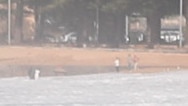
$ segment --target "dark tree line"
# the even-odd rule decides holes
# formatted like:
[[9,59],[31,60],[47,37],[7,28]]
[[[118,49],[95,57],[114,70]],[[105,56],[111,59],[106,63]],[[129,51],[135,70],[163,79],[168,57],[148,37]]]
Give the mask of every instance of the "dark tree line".
[[[159,43],[160,35],[161,22],[161,18],[166,16],[175,15],[179,14],[179,0],[12,0],[12,3],[16,3],[15,18],[15,26],[13,30],[13,34],[18,42],[23,42],[23,24],[24,10],[24,6],[28,6],[34,10],[35,22],[36,23],[35,28],[35,38],[40,40],[43,36],[44,30],[44,22],[47,16],[52,16],[56,20],[56,24],[63,25],[68,28],[77,32],[79,36],[78,39],[80,43],[84,43],[89,36],[97,37],[97,43],[104,43],[112,45],[115,47],[118,47],[124,37],[125,31],[125,14],[130,16],[136,13],[147,18],[147,22],[150,39],[148,43],[151,47],[152,46]],[[184,0],[184,16],[188,19],[188,0]],[[2,4],[8,1],[6,0],[0,0]],[[185,34],[185,38],[188,38],[187,34]],[[98,34],[97,30],[96,26],[98,26]],[[188,27],[188,23],[186,20],[187,24]]]

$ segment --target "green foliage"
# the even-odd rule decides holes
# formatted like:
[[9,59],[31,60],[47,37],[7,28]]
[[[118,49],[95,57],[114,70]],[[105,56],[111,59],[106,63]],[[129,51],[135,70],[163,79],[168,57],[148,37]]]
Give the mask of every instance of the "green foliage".
[[0,0],[0,3],[4,3],[8,1],[9,0]]
[[[172,14],[177,14],[178,12],[179,4],[178,6],[179,2],[178,0],[25,0],[31,5],[38,5],[42,7],[43,7],[44,10],[48,11],[48,10],[57,8],[59,9],[64,9],[68,10],[68,8],[74,8],[79,10],[81,8],[89,9],[93,10],[97,8],[99,6],[102,11],[107,12],[112,12],[123,11],[127,13],[133,13],[135,12],[140,13],[146,16],[154,11],[160,11],[161,15],[163,16],[167,14],[169,15]],[[6,1],[4,0],[0,0],[1,1]],[[58,10],[60,11],[62,10]]]
[[109,0],[105,5],[104,4],[102,9],[108,11],[113,12],[122,11],[126,11],[127,7],[129,3],[129,0],[110,0],[112,1]]
[[[158,11],[159,12],[161,16],[167,15],[176,14],[178,13],[179,5],[179,1],[177,0],[134,0],[133,3],[134,5],[134,3],[137,4],[138,9],[137,7],[138,12],[139,12],[146,16],[153,13],[154,11]],[[139,7],[138,5],[139,3]]]
[[[134,13],[139,13],[139,14],[147,17],[151,15],[152,14],[156,15],[160,18],[167,15],[178,14],[179,12],[179,0],[24,0],[24,5],[28,5],[35,10],[35,18],[39,17],[39,14],[46,13],[42,15],[44,16],[45,18],[46,14],[51,16],[58,21],[58,23],[65,25],[77,27],[78,29],[82,26],[84,30],[84,26],[82,23],[86,24],[86,28],[88,23],[92,25],[92,22],[96,21],[96,14],[97,8],[100,12],[104,13],[108,13],[111,15],[102,17],[104,19],[108,17],[113,17],[114,13],[119,13],[115,15],[120,15],[125,16],[123,15],[128,14],[130,15]],[[7,3],[7,0],[0,0],[0,3]],[[12,0],[12,2],[16,2],[18,0]]]

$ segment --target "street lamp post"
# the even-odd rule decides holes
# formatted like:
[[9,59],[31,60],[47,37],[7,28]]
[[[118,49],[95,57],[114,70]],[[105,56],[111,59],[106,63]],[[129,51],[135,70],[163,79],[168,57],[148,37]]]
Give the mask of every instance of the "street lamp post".
[[129,18],[126,14],[125,19],[125,40],[127,44],[129,42],[127,41],[131,39],[128,39],[129,33]]
[[96,35],[95,39],[98,44],[99,31],[99,7],[97,3],[96,14]]
[[11,42],[11,0],[8,0],[8,43],[10,46]]
[[179,43],[179,47],[182,48],[183,44],[183,29],[182,25],[183,13],[183,0],[180,0],[180,18],[179,31],[180,36]]
[[96,17],[95,22],[95,26],[96,30],[95,37],[95,43],[98,44],[99,40],[98,42],[99,38],[99,18],[100,4],[100,0],[97,0],[95,1],[96,5],[96,15],[95,19]]

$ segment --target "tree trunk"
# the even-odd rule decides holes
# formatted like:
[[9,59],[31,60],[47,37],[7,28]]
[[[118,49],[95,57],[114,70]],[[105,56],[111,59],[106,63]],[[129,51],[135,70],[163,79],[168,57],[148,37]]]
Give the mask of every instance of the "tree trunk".
[[115,33],[116,39],[116,46],[118,49],[120,45],[124,38],[125,30],[125,16],[123,12],[120,11],[116,13],[116,25],[115,23],[116,27],[115,29],[116,31],[116,35]]
[[185,42],[187,43],[188,35],[188,0],[184,0],[184,10],[186,21],[186,30],[184,31],[186,31],[184,35]]
[[161,25],[161,21],[160,14],[156,9],[156,11],[149,15],[147,19],[148,28],[150,32],[148,33],[150,34],[149,37],[148,47],[150,48],[154,48],[154,45],[159,44],[160,40],[160,35]]
[[[39,18],[41,18],[39,17],[41,15],[39,14],[39,5],[36,2],[34,6],[34,12],[35,14],[34,14],[35,15],[35,40],[37,41],[37,40],[39,40],[39,34],[38,33],[39,32]],[[37,2],[37,1],[36,1]]]
[[24,5],[24,1],[22,0],[17,0],[16,4],[17,4],[16,12],[15,17],[15,22],[14,35],[13,34],[14,38],[14,39],[16,43],[21,43],[19,42],[23,41],[24,37],[23,36],[23,17],[24,11],[23,7]]
[[107,25],[107,29],[109,33],[107,34],[106,32],[105,36],[109,38],[108,41],[111,47],[115,48],[118,47],[118,35],[116,35],[117,33],[117,27],[116,29],[117,25],[117,19],[116,21],[117,18],[115,14],[111,13],[111,19],[107,21],[110,21],[107,23],[111,23]]
[[111,18],[112,16],[108,14],[101,11],[99,17],[99,26],[100,24],[99,30],[98,43],[103,44],[105,44],[109,42],[109,38],[111,37],[109,37],[111,33],[110,31],[112,31],[109,27],[112,22],[112,21],[109,20],[110,16]]

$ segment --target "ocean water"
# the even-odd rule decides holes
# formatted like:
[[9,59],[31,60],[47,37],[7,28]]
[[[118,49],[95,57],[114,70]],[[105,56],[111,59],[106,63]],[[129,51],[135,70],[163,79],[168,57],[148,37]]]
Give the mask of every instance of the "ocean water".
[[42,77],[37,80],[31,80],[26,77],[12,78],[8,78],[0,79],[0,106],[8,105],[11,106],[188,106],[188,71],[177,71],[175,72],[168,72],[148,74],[143,74],[111,73],[101,74],[85,75],[73,76],[51,77]]

